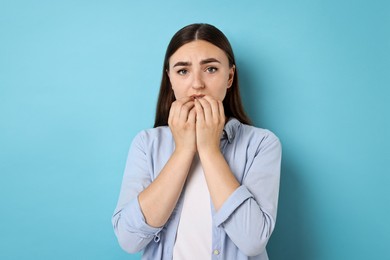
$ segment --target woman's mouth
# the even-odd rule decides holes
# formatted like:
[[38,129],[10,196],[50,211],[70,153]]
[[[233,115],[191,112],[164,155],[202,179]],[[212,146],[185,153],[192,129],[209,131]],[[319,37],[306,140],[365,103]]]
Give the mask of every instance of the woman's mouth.
[[206,95],[200,94],[195,94],[191,96],[192,98],[196,99],[197,98],[201,98],[205,96]]

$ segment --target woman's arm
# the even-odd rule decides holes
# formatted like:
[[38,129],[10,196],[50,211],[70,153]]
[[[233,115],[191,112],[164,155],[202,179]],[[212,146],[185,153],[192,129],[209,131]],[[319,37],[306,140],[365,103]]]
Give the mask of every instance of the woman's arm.
[[220,140],[225,122],[225,117],[222,102],[214,99],[209,96],[205,96],[204,98],[196,99],[195,102],[195,106],[197,114],[197,121],[196,125],[197,135],[197,148],[199,153],[199,157],[203,168],[210,195],[215,209],[218,210],[226,200],[240,185],[234,176],[229,167],[220,150]]
[[129,253],[134,253],[143,249],[161,230],[161,228],[155,228],[147,224],[141,210],[138,200],[138,194],[151,184],[152,180],[151,167],[149,158],[150,154],[147,150],[150,142],[148,133],[145,130],[136,136],[131,144],[127,159],[118,202],[112,218],[113,227],[119,243],[123,250]]
[[275,225],[276,213],[279,187],[281,152],[281,147],[278,139],[271,132],[259,145],[258,150],[253,154],[254,158],[247,159],[252,160],[250,170],[246,173],[242,185],[237,181],[220,150],[219,145],[222,129],[219,122],[225,122],[222,103],[209,97],[195,101],[195,106],[197,110],[197,145],[200,158],[213,204],[217,212],[214,216],[214,222],[219,226],[223,227],[230,238],[243,253],[249,256],[257,255],[263,252]]
[[170,216],[182,191],[185,182],[194,156],[196,152],[195,115],[194,104],[193,99],[188,97],[174,102],[171,107],[168,123],[175,141],[175,151],[154,182],[150,186],[140,193],[139,198],[139,202],[147,223],[154,227],[160,227],[164,225]]
[[142,136],[137,136],[133,142],[129,154],[119,200],[118,205],[113,217],[113,223],[115,232],[118,238],[119,243],[124,250],[131,253],[142,250],[161,230],[173,211],[179,198],[191,165],[196,150],[195,135],[195,111],[191,111],[193,107],[192,99],[189,98],[173,102],[169,118],[169,125],[175,141],[175,150],[155,180],[152,183],[151,176],[152,174],[147,166],[147,156],[150,152],[143,141]]
[[263,252],[274,229],[276,220],[279,189],[281,158],[281,145],[277,137],[269,132],[267,136],[263,139],[257,148],[252,158],[248,158],[248,164],[250,167],[245,173],[240,187],[236,189],[220,208],[218,212],[214,215],[214,223],[218,226],[223,227],[229,237],[243,253],[249,256],[257,255]]
[[176,205],[181,193],[189,171],[194,155],[195,154],[189,151],[175,150],[165,166],[156,179],[152,182],[150,186],[140,193],[139,198],[138,196],[140,206],[147,223],[151,226],[156,227],[162,227],[167,221]]

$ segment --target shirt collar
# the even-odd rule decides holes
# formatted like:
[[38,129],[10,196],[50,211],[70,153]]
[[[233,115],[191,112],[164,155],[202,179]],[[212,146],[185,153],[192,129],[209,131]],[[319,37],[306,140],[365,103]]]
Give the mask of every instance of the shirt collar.
[[228,121],[225,125],[223,133],[222,139],[227,138],[229,143],[231,143],[234,139],[237,132],[241,124],[237,119],[232,117],[233,118],[229,118]]

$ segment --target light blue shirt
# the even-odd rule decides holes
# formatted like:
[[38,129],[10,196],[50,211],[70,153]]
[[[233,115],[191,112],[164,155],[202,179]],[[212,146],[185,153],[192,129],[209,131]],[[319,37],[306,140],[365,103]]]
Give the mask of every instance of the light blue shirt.
[[[233,118],[226,123],[221,141],[221,150],[234,175],[241,185],[230,196],[217,212],[211,202],[212,224],[212,251],[210,255],[211,259],[241,260],[246,259],[267,260],[266,246],[275,225],[279,188],[281,157],[281,145],[278,138],[271,131],[243,124]],[[146,130],[139,133],[134,139],[130,148],[124,174],[119,200],[113,216],[112,221],[115,233],[122,248],[129,253],[134,253],[143,250],[142,259],[156,260],[161,259],[172,259],[174,244],[184,198],[179,198],[177,205],[166,224],[160,228],[151,227],[146,223],[138,201],[138,194],[154,181],[173,152],[175,147],[173,138],[169,127],[165,126]]]

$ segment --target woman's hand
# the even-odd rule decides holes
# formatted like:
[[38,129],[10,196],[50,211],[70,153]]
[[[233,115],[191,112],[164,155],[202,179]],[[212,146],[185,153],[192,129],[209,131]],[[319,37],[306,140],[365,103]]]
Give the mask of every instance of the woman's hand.
[[209,96],[205,96],[201,98],[197,98],[194,100],[196,112],[196,139],[197,149],[199,154],[204,153],[211,153],[220,152],[220,140],[222,132],[224,127],[225,121],[225,116],[222,101],[216,100]]
[[215,209],[218,211],[229,197],[240,185],[233,174],[220,149],[220,141],[225,122],[225,116],[222,101],[216,100],[209,96],[205,96],[202,98],[195,99],[196,119],[196,128],[197,148],[199,153],[199,157],[203,168],[208,188]]
[[172,103],[170,111],[168,120],[168,124],[172,132],[176,147],[176,151],[190,151],[194,153],[196,152],[196,113],[194,105],[194,99],[191,97],[187,97],[177,100]]
[[186,180],[196,151],[196,112],[194,106],[194,100],[190,96],[176,101],[172,103],[168,120],[168,124],[172,133],[175,143],[175,150],[155,180],[145,189],[139,194],[138,198],[141,209],[146,221],[150,226],[157,227],[161,227],[165,225],[172,213],[182,192]]

